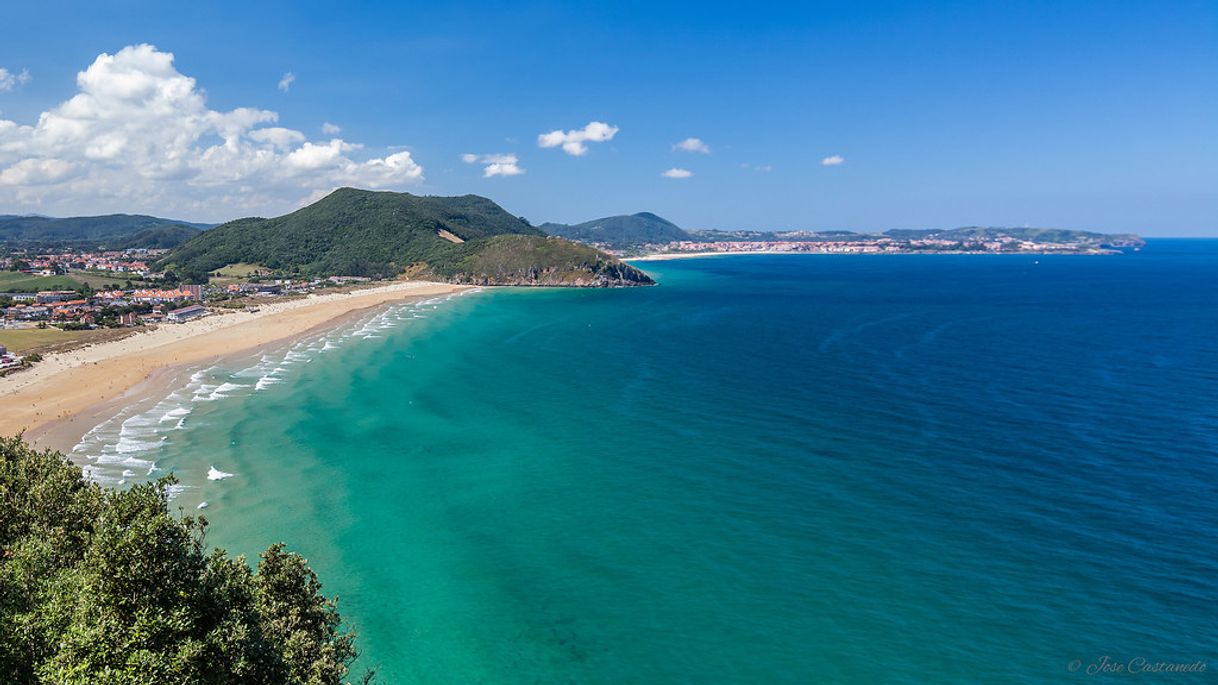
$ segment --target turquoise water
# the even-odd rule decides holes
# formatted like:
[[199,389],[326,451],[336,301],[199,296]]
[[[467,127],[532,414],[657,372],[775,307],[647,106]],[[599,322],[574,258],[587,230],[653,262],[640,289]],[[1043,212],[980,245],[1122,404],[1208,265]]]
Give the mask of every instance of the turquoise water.
[[135,409],[92,434],[80,451],[100,456],[99,478],[174,469],[187,486],[175,500],[188,510],[206,500],[212,543],[249,555],[281,539],[310,559],[361,639],[361,667],[379,667],[380,682],[475,683],[1034,683],[1084,679],[1086,666],[1102,658],[1218,662],[1218,250],[1218,241],[1153,241],[1142,253],[1108,257],[952,256],[747,256],[645,264],[662,282],[658,288],[608,291],[502,290],[366,314],[338,331],[248,360],[205,370],[156,407]]

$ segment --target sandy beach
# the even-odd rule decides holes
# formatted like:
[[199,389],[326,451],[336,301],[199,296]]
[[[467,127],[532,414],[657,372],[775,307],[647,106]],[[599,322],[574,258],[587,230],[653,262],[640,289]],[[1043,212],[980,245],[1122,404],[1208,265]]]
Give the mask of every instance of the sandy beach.
[[138,386],[157,376],[165,376],[175,368],[224,356],[246,352],[302,334],[353,312],[387,303],[453,293],[470,288],[444,283],[409,281],[344,293],[314,294],[306,298],[262,305],[257,312],[237,311],[218,313],[182,324],[167,324],[123,339],[50,355],[31,369],[0,379],[0,435],[13,435],[24,431],[26,438],[41,446],[65,450],[92,425],[71,426],[71,430],[54,430],[57,423],[62,429],[73,418],[129,395]]

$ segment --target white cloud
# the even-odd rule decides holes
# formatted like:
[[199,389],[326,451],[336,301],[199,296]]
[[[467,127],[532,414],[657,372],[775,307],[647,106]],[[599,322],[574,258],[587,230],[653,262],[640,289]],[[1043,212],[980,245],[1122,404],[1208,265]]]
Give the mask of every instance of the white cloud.
[[678,143],[673,144],[673,149],[682,151],[699,153],[704,154],[710,154],[711,151],[708,145],[700,139],[695,137],[690,137]]
[[478,155],[470,153],[461,154],[462,161],[468,164],[480,163],[485,165],[483,175],[487,178],[498,176],[513,176],[525,174],[525,170],[519,166],[519,161],[517,156],[513,154],[492,154]]
[[6,68],[0,67],[0,92],[4,92],[12,90],[18,86],[23,85],[29,82],[31,78],[29,71],[23,68],[21,72],[15,74],[11,72]]
[[205,94],[191,78],[176,71],[173,55],[146,44],[102,55],[77,76],[78,91],[71,98],[41,114],[33,124],[25,125],[0,119],[0,206],[64,214],[115,211],[173,214],[185,218],[215,219],[238,214],[277,215],[316,191],[347,185],[374,188],[397,188],[422,181],[423,171],[407,151],[359,160],[354,155],[362,146],[334,137],[326,141],[309,141],[303,132],[274,125],[279,116],[273,111],[244,107],[225,112],[208,109]]
[[575,156],[581,156],[587,153],[588,149],[585,143],[610,141],[620,129],[602,122],[592,121],[582,129],[578,129],[566,131],[556,130],[538,135],[538,145],[542,148],[549,148],[560,147],[568,154]]
[[322,133],[326,135],[337,135],[342,132],[342,128],[339,126],[330,122],[324,122],[321,127]]
[[73,163],[58,159],[26,159],[0,171],[0,186],[45,185],[60,182],[74,175],[78,167]]
[[281,149],[290,149],[293,144],[305,141],[305,135],[298,131],[280,127],[267,127],[250,131],[248,135],[254,141],[266,143]]
[[768,164],[762,165],[746,163],[742,163],[740,168],[762,173],[768,173],[773,170],[773,166]]
[[277,88],[283,92],[288,92],[292,84],[296,78],[292,72],[286,72],[278,83]]
[[820,162],[822,166],[834,166],[842,164],[845,160],[844,157],[835,154],[824,158]]
[[675,179],[682,179],[691,177],[694,174],[689,170],[682,168],[671,168],[661,173],[663,177]]
[[342,157],[343,153],[356,149],[356,146],[346,143],[340,139],[333,139],[326,144],[317,144],[307,141],[299,148],[288,154],[284,160],[288,165],[307,170],[315,170],[331,165]]

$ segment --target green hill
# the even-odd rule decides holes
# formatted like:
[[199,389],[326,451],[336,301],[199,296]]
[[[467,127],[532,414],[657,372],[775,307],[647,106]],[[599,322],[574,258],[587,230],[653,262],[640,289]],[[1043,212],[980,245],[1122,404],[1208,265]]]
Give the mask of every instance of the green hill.
[[130,249],[134,248],[157,249],[171,249],[186,242],[200,233],[200,229],[190,226],[179,224],[167,224],[144,229],[125,238],[115,240],[108,245],[115,249]]
[[12,244],[61,244],[103,246],[117,249],[130,248],[170,248],[182,243],[209,226],[143,215],[114,214],[102,216],[58,218],[33,215],[28,216],[0,215],[0,241]]
[[668,220],[648,212],[635,213],[637,214],[607,217],[573,225],[550,223],[543,224],[540,228],[548,234],[582,242],[596,244],[618,249],[648,244],[666,243],[674,241],[691,239],[691,235]]
[[556,238],[550,238],[487,198],[471,195],[456,197],[418,196],[407,193],[379,192],[342,188],[311,205],[281,217],[239,219],[208,230],[172,251],[161,264],[189,280],[202,281],[210,273],[233,263],[260,264],[276,272],[312,276],[345,275],[391,277],[408,270],[413,275],[470,283],[537,285],[632,285],[652,283],[646,275],[606,254]]

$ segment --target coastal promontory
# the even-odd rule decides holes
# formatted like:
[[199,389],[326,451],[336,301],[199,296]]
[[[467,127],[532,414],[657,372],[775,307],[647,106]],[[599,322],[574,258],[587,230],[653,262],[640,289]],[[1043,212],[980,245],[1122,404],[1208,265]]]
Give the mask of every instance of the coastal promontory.
[[481,285],[550,285],[600,287],[648,285],[654,282],[643,272],[598,249],[546,234],[487,198],[474,195],[443,197],[342,188],[306,207],[278,218],[241,218],[205,231],[169,253],[160,265],[189,281],[205,282],[209,274],[230,264],[255,264],[286,275],[326,276],[335,274],[387,278],[407,276]]

